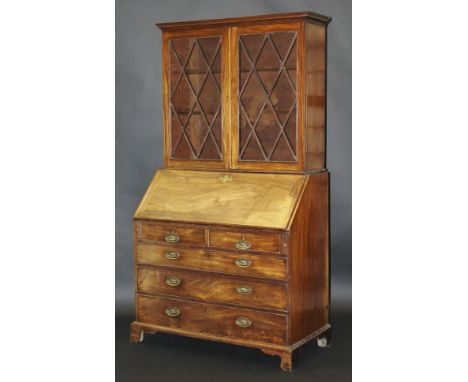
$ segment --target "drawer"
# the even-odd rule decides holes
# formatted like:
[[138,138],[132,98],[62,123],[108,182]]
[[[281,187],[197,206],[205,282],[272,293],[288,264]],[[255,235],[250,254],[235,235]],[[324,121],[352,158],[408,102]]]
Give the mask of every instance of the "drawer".
[[169,225],[171,224],[165,225],[149,224],[141,223],[138,239],[158,241],[170,243],[191,244],[203,246],[205,243],[205,230],[202,228],[194,228],[176,227]]
[[167,246],[152,244],[138,244],[136,250],[136,263],[141,264],[156,265],[216,272],[284,280],[286,279],[286,259],[265,254],[259,255],[244,253],[231,253],[198,249],[186,249],[173,246]]
[[213,302],[237,304],[252,307],[256,307],[286,310],[287,306],[286,293],[286,288],[284,284],[279,284],[270,282],[254,281],[247,279],[237,279],[198,272],[185,271],[178,269],[160,269],[139,267],[137,270],[137,292],[168,294],[183,297],[188,297]]
[[226,248],[232,250],[251,251],[280,252],[280,238],[279,234],[241,232],[221,230],[210,230],[209,235],[209,245],[212,247]]
[[277,344],[286,344],[286,316],[282,314],[277,314],[255,311],[246,309],[223,307],[211,304],[183,301],[167,298],[161,298],[137,295],[137,320],[144,323],[192,331],[200,333],[267,342]]

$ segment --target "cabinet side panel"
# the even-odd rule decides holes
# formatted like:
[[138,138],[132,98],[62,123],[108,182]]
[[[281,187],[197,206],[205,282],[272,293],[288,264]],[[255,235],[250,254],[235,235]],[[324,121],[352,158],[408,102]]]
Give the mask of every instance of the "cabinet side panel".
[[141,227],[140,223],[133,222],[133,261],[134,283],[134,306],[135,318],[137,314],[137,297],[136,299],[137,293],[137,267],[136,269],[137,261],[137,243],[141,229],[139,228]]
[[325,168],[326,144],[326,48],[327,28],[321,25],[305,23],[305,44],[306,58],[305,62],[306,94],[306,169],[311,170]]
[[170,137],[169,118],[169,90],[168,67],[168,57],[167,50],[168,38],[167,33],[163,33],[162,36],[162,94],[163,108],[162,112],[163,120],[163,159],[165,168],[169,166],[170,152],[170,142],[169,135]]
[[309,175],[307,185],[291,228],[291,236],[289,262],[289,293],[290,305],[289,334],[290,344],[295,343],[328,323],[329,315],[329,195],[329,172]]

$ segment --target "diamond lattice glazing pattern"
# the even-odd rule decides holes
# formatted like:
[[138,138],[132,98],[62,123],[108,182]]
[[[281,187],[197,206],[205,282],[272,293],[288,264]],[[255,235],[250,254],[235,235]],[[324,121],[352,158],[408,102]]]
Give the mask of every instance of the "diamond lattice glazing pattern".
[[171,158],[179,159],[222,160],[221,91],[221,37],[208,37],[204,38],[189,38],[169,40],[169,78],[170,94]]
[[296,162],[296,43],[297,37],[295,32],[276,32],[272,33],[247,34],[239,36],[239,160],[262,161]]

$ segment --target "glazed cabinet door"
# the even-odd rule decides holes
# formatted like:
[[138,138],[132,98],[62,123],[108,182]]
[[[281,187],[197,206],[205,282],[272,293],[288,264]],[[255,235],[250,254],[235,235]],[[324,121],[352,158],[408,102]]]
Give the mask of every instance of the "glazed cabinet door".
[[231,108],[233,135],[232,144],[232,166],[237,169],[294,171],[303,169],[304,156],[303,137],[303,84],[303,24],[299,23],[232,28],[231,41]]
[[229,156],[228,147],[229,137],[227,104],[228,100],[228,80],[227,76],[228,46],[227,29],[203,29],[201,30],[163,33],[163,81],[164,117],[165,139],[165,167],[194,168],[227,168],[229,164]]

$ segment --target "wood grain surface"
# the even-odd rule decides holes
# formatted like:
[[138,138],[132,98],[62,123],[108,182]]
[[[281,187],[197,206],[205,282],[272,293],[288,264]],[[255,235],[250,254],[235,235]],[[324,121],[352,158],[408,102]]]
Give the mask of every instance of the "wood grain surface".
[[239,241],[244,240],[248,242],[251,246],[249,249],[243,252],[254,251],[273,252],[280,253],[280,235],[276,234],[269,234],[254,232],[231,231],[216,229],[211,229],[209,232],[209,246],[225,248],[231,250],[237,250],[236,245]]
[[329,173],[321,173],[308,176],[308,182],[292,225],[290,243],[289,270],[289,307],[290,343],[295,343],[329,322],[329,209],[328,204]]
[[[231,308],[210,304],[185,301],[172,298],[161,298],[137,295],[137,321],[174,328],[189,330],[194,332],[270,342],[276,344],[286,344],[286,315],[276,314],[238,308]],[[251,320],[251,326],[246,328],[237,326],[235,322],[238,317],[244,317]],[[170,317],[165,314],[165,309],[171,307],[177,308],[180,312],[179,317]]]
[[202,228],[183,228],[169,224],[165,225],[155,224],[146,224],[142,223],[139,235],[139,239],[146,240],[151,240],[155,241],[166,242],[166,236],[172,234],[178,236],[178,244],[193,244],[201,246],[205,245],[205,230]]
[[[183,268],[230,274],[240,275],[282,280],[286,279],[286,260],[285,258],[263,254],[241,253],[243,254],[214,251],[210,251],[202,249],[190,248],[185,248],[174,246],[167,246],[147,244],[137,244],[136,251],[136,264],[145,265],[155,265],[176,268]],[[245,258],[251,262],[250,267],[244,268],[238,267],[234,261],[241,258]],[[176,251],[180,256],[175,259],[170,259],[165,255],[171,251]]]
[[307,47],[305,51],[305,79],[306,103],[305,122],[306,129],[305,133],[306,169],[318,169],[325,168],[326,162],[326,69],[327,29],[321,26],[313,24],[305,24],[305,43]]
[[[263,281],[255,281],[251,279],[233,278],[229,278],[222,275],[207,274],[200,272],[196,272],[178,269],[161,269],[155,268],[139,267],[137,270],[137,292],[142,292],[171,295],[221,303],[228,303],[251,307],[269,308],[283,310],[287,308],[286,288],[285,284],[275,283]],[[180,285],[168,285],[167,280],[172,280],[176,279]],[[251,292],[243,294],[239,293],[238,288],[245,288],[240,291],[244,291],[248,288]]]
[[282,174],[224,173],[200,171],[166,170],[159,170],[150,185],[135,214],[135,218],[195,222],[217,224],[231,224],[256,227],[275,228],[285,228],[296,203],[305,179],[304,175]]
[[178,30],[193,30],[198,28],[215,27],[228,27],[244,25],[257,25],[292,22],[304,22],[317,23],[321,25],[327,25],[331,20],[331,18],[314,12],[287,12],[285,13],[281,13],[265,15],[247,16],[242,17],[226,18],[203,20],[180,21],[174,22],[159,23],[155,24],[163,31]]

